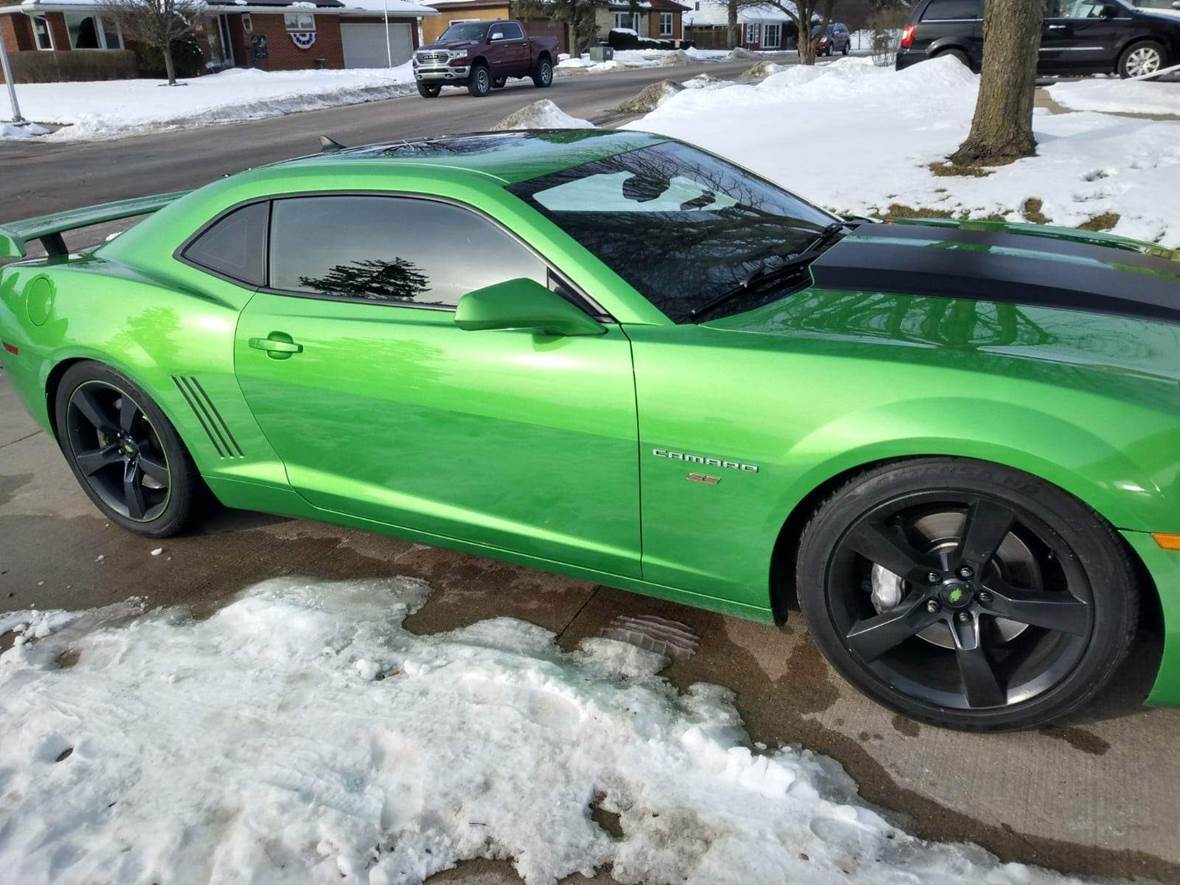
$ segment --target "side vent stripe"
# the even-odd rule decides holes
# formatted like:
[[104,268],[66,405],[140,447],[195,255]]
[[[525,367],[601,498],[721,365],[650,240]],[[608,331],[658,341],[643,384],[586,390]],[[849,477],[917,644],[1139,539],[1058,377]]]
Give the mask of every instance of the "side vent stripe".
[[205,432],[220,458],[244,458],[244,452],[233,436],[223,418],[213,404],[211,399],[195,377],[172,376],[172,379]]
[[217,409],[214,403],[205,391],[198,379],[194,375],[190,381],[211,412],[214,420],[221,429],[229,443],[227,448],[238,457],[244,457],[244,453],[223,417]]

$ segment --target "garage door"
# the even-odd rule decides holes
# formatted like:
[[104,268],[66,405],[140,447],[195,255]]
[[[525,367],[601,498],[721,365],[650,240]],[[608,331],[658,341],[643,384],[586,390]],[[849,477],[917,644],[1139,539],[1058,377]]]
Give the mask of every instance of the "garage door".
[[[342,23],[340,27],[345,68],[385,68],[388,62],[385,33],[385,26],[381,23]],[[392,52],[392,61],[395,66],[410,60],[413,50],[410,25],[390,23],[389,28],[389,45]]]

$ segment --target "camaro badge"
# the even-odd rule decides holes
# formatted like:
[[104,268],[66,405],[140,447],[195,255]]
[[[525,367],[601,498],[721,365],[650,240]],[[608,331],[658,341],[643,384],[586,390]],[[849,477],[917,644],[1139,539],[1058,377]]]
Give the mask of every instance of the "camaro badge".
[[654,456],[682,462],[752,473],[759,472],[759,466],[740,462],[656,448],[651,451]]

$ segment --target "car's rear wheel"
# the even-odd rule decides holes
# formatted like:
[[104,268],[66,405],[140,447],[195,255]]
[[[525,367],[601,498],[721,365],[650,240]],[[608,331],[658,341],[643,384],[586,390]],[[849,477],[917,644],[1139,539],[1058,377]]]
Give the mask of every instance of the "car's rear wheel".
[[1146,76],[1157,73],[1166,66],[1166,57],[1164,48],[1160,44],[1150,41],[1141,41],[1126,48],[1120,57],[1118,68],[1120,76],[1125,79]]
[[428,84],[419,82],[417,86],[420,96],[427,98],[436,98],[440,93],[441,89],[441,85],[433,84]]
[[1037,726],[1072,712],[1092,698],[1108,681],[1128,650],[1139,612],[1135,573],[1121,540],[1101,518],[1081,502],[1035,477],[986,463],[950,458],[908,461],[871,470],[853,478],[822,505],[803,534],[797,562],[798,598],[815,640],[836,669],[865,694],[904,715],[940,726],[972,730],[1002,730]]
[[470,74],[468,82],[468,90],[471,95],[477,97],[482,97],[488,95],[491,90],[492,78],[489,70],[486,66],[481,64],[474,67]]
[[957,49],[949,49],[937,53],[934,57],[939,58],[949,57],[955,59],[965,66],[971,69],[971,64],[969,56],[964,51]]
[[109,520],[134,532],[156,538],[171,536],[182,530],[196,514],[205,490],[197,470],[171,422],[145,392],[126,377],[104,365],[87,361],[70,366],[61,380],[55,396],[55,416],[58,439],[66,459],[84,491]]
[[553,78],[553,69],[551,61],[546,57],[542,57],[539,61],[532,75],[532,79],[535,86],[539,88],[546,88],[551,86]]

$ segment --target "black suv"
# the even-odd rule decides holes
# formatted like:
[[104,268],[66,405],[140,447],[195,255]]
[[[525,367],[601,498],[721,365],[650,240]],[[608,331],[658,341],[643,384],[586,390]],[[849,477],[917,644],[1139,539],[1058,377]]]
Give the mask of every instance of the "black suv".
[[[1180,60],[1180,17],[1172,11],[1134,6],[1127,0],[1047,0],[1047,13],[1043,27],[1038,70],[1043,74],[1083,74],[1116,72],[1125,78],[1152,74]],[[981,69],[983,53],[982,17],[984,0],[919,0],[911,20],[904,30],[896,60],[898,70],[928,59],[945,55],[955,57],[977,72]]]

